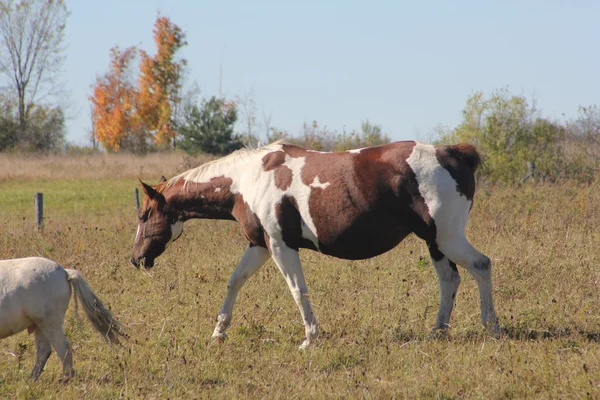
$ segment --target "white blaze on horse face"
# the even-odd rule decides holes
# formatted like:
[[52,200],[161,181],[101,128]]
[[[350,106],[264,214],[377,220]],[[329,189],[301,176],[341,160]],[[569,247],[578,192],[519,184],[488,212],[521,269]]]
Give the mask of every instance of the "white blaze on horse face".
[[179,220],[170,226],[171,228],[171,238],[167,243],[165,246],[165,249],[172,243],[181,236],[181,235],[183,231],[183,222]]
[[141,223],[139,223],[137,229],[136,237],[135,238],[135,242],[133,243],[138,243],[138,242],[140,239],[142,230],[141,227]]
[[415,175],[418,185],[419,191],[423,197],[428,208],[430,216],[434,219],[439,237],[445,235],[450,235],[454,232],[463,231],[466,225],[471,202],[457,190],[457,183],[450,174],[439,162],[436,156],[435,146],[417,143],[407,161]]

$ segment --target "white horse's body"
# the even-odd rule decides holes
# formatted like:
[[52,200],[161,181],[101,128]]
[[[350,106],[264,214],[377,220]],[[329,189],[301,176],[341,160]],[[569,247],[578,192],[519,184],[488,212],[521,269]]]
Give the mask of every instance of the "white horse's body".
[[96,330],[105,335],[114,343],[118,343],[117,335],[123,334],[118,323],[91,290],[79,272],[75,270],[66,269],[53,261],[38,257],[25,258],[0,261],[0,340],[27,329],[29,333],[35,333],[36,345],[36,362],[32,372],[32,378],[37,379],[41,373],[53,347],[63,362],[63,371],[66,378],[72,377],[73,373],[70,346],[63,330],[64,317],[71,297],[71,284],[82,304],[85,312]]

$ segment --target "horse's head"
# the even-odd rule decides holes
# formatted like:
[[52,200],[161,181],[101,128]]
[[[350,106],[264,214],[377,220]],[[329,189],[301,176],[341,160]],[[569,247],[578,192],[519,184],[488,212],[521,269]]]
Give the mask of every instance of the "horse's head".
[[152,187],[140,181],[145,194],[143,204],[140,210],[139,221],[137,232],[135,239],[131,261],[134,266],[139,267],[141,263],[146,268],[153,267],[155,259],[163,253],[167,247],[181,235],[183,231],[183,222],[180,213],[176,210],[169,206],[162,192],[165,186],[166,179],[162,176],[161,181],[157,187]]

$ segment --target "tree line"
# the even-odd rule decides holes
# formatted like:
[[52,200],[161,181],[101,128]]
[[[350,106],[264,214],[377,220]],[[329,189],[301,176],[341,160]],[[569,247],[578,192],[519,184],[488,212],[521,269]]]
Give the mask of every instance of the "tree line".
[[487,96],[482,92],[476,92],[468,98],[462,113],[462,120],[455,128],[438,127],[436,131],[437,142],[443,144],[466,142],[474,144],[483,155],[484,163],[479,173],[481,177],[493,182],[520,182],[530,178],[546,181],[557,181],[563,179],[573,179],[585,182],[595,181],[600,167],[600,109],[596,106],[580,107],[578,116],[571,120],[560,121],[547,118],[535,107],[535,99],[531,100],[524,96],[511,94],[508,88],[501,88]]
[[[256,145],[261,137],[267,142],[281,139],[317,150],[336,151],[388,143],[391,137],[378,125],[368,120],[362,122],[359,130],[338,130],[319,125],[316,121],[304,123],[299,133],[292,134],[271,125],[271,116],[263,113],[263,123],[258,123],[258,109],[252,93],[229,99],[219,96],[210,96],[200,100],[196,86],[187,82],[187,61],[178,54],[187,43],[185,32],[167,17],[159,14],[154,24],[153,35],[155,47],[153,54],[133,46],[123,49],[111,48],[109,70],[97,76],[91,87],[91,141],[94,148],[100,147],[109,152],[126,151],[137,154],[178,149],[191,153],[227,154],[245,144]],[[438,126],[434,133],[437,143],[471,142],[478,147],[485,161],[479,172],[480,178],[495,182],[518,182],[526,179],[547,180],[574,179],[588,182],[594,180],[598,172],[600,157],[600,109],[595,105],[581,107],[576,119],[559,121],[547,118],[535,107],[535,100],[512,94],[506,87],[487,95],[478,91],[467,98],[460,123],[454,127]],[[65,146],[65,110],[60,101],[64,92],[58,78],[64,59],[64,31],[69,13],[63,0],[0,0],[0,76],[4,77],[8,85],[0,88],[0,150],[39,151],[59,150]],[[242,131],[235,131],[236,122]]]

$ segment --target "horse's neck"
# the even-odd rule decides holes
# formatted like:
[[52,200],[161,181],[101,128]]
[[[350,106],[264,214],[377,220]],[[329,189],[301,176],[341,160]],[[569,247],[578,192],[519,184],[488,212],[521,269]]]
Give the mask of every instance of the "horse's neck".
[[188,218],[232,219],[231,214],[236,196],[231,189],[234,180],[237,176],[236,169],[232,163],[223,163],[222,165],[215,163],[201,170],[191,170],[174,178],[165,192],[168,202],[175,208],[184,212]]

